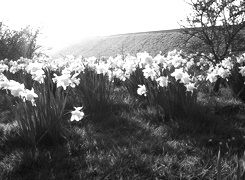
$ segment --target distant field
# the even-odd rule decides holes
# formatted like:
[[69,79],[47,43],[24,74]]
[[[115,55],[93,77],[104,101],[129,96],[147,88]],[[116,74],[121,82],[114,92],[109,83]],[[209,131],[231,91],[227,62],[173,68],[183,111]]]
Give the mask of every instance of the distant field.
[[94,37],[87,39],[79,41],[61,49],[51,52],[51,57],[59,57],[65,55],[71,54],[76,56],[79,55],[86,57],[97,56],[95,57],[106,56],[112,56],[117,54],[128,53],[134,55],[139,52],[146,51],[150,53],[154,56],[161,51],[164,53],[176,49],[183,49],[183,42],[184,36],[178,28],[173,30],[154,31],[148,32],[144,32],[125,34],[114,35],[108,36]]

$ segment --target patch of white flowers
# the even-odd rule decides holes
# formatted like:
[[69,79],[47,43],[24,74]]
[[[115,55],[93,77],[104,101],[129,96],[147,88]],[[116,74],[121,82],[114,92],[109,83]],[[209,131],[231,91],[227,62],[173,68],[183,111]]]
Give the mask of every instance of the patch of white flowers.
[[[29,90],[24,87],[24,84],[21,84],[13,80],[8,80],[6,76],[4,76],[4,72],[8,71],[13,74],[21,70],[31,75],[32,79],[36,82],[41,84],[44,83],[45,76],[45,72],[55,72],[52,78],[53,82],[57,83],[57,87],[61,87],[65,90],[69,87],[73,88],[80,84],[79,74],[84,72],[86,68],[93,70],[98,74],[102,74],[108,76],[109,80],[113,80],[113,76],[125,82],[129,78],[131,74],[135,72],[137,68],[141,69],[145,78],[156,82],[159,88],[167,88],[172,79],[174,78],[176,82],[181,83],[186,87],[186,91],[193,92],[197,87],[197,81],[209,80],[212,83],[216,81],[218,77],[227,78],[231,75],[231,70],[236,62],[240,65],[239,70],[242,76],[245,76],[245,67],[243,66],[245,62],[245,54],[238,56],[235,61],[230,57],[226,58],[214,66],[212,62],[205,59],[205,56],[201,57],[196,63],[195,60],[196,55],[183,56],[183,52],[174,50],[170,52],[165,56],[159,54],[153,58],[148,52],[139,53],[135,56],[129,55],[125,56],[119,55],[113,57],[97,59],[96,57],[83,58],[81,57],[67,56],[64,58],[54,59],[45,57],[29,59],[21,58],[16,61],[12,61],[0,60],[0,89],[4,89],[12,94],[13,96],[22,98],[25,101],[31,101],[34,106],[35,104],[35,98],[39,97],[34,91],[34,89]],[[84,115],[79,106],[72,113],[72,120],[76,120],[81,119]],[[137,90],[137,94],[146,96],[148,92],[146,86],[143,84],[139,84]],[[190,73],[190,69],[194,66],[197,66],[206,73],[194,75]],[[206,56],[210,59],[214,58],[210,55]],[[170,73],[162,74],[166,71]]]
[[9,80],[2,74],[1,73],[0,88],[1,89],[9,90],[12,96],[13,95],[15,97],[19,97],[23,99],[24,103],[26,100],[31,102],[34,107],[35,105],[35,98],[39,97],[38,96],[34,91],[34,89],[29,90],[25,88],[24,84],[20,84],[20,83],[13,80]]

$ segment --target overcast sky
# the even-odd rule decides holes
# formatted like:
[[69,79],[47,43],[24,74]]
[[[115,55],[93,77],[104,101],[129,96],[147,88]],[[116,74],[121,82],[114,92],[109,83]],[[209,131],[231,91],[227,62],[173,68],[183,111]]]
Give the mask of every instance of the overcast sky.
[[0,16],[0,21],[2,21],[10,27],[15,29],[19,29],[29,25],[34,28],[38,27],[42,27],[42,35],[40,42],[47,46],[53,47],[57,47],[73,41],[78,40],[84,37],[99,36],[135,32],[153,31],[158,30],[174,29],[179,28],[178,22],[186,16],[188,5],[182,0],[0,0],[1,7]]

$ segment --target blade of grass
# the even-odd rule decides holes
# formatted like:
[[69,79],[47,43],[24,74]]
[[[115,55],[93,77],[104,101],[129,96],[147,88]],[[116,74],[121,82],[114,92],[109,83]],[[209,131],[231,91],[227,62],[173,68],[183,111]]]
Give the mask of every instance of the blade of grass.
[[237,175],[237,180],[240,180],[240,174],[241,170],[240,163],[238,157],[239,156],[236,156],[237,160],[237,168],[236,175],[237,173],[236,177]]
[[217,180],[221,180],[221,160],[220,149],[219,149],[217,163]]

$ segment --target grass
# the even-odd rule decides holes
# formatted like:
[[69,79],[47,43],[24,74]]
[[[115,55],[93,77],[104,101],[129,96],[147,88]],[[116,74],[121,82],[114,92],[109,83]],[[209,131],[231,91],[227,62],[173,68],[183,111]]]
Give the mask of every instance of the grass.
[[[160,51],[164,54],[176,49],[179,50],[185,50],[189,51],[190,49],[195,52],[197,47],[188,47],[191,45],[186,42],[188,36],[182,33],[181,34],[181,29],[171,29],[173,30],[168,30],[154,31],[133,33],[121,34],[106,36],[100,36],[81,39],[76,42],[72,42],[64,47],[58,49],[54,49],[46,53],[54,57],[61,57],[70,54],[77,56],[81,55],[84,57],[88,57],[97,56],[95,57],[107,56],[107,57],[119,54],[123,54],[127,55],[127,53],[134,55],[140,52],[145,51],[149,53],[153,56],[157,55]],[[193,39],[194,44],[199,44],[198,39]],[[205,49],[198,49],[200,50],[205,52]],[[202,47],[205,48],[205,46]]]
[[113,35],[109,36],[94,37],[86,39],[81,40],[77,42],[72,43],[61,49],[51,51],[50,54],[53,57],[60,57],[60,55],[72,54],[76,56],[81,55],[85,57],[89,57],[94,56],[99,57],[104,56],[108,56],[120,54],[125,54],[130,53],[132,56],[139,52],[146,51],[150,53],[154,56],[158,54],[161,50],[164,54],[175,49],[183,49],[183,42],[184,34],[183,36],[177,28],[177,30],[173,30],[169,30],[146,32],[134,33]]
[[221,93],[212,97],[206,94],[199,94],[199,106],[185,119],[178,119],[174,121],[166,121],[158,115],[155,109],[147,106],[141,105],[127,94],[125,90],[117,88],[112,96],[113,102],[109,107],[107,111],[97,116],[87,116],[80,122],[72,122],[70,125],[70,134],[65,144],[53,147],[49,146],[37,147],[36,149],[30,148],[19,141],[19,137],[16,134],[16,125],[12,119],[11,115],[5,107],[2,107],[0,130],[0,179],[4,179],[8,180],[15,179],[65,179],[87,179],[140,179],[217,179],[217,159],[219,148],[221,155],[221,165],[222,179],[232,179],[235,174],[236,164],[236,154],[242,162],[245,148],[245,104],[231,98],[228,90],[223,89]]

